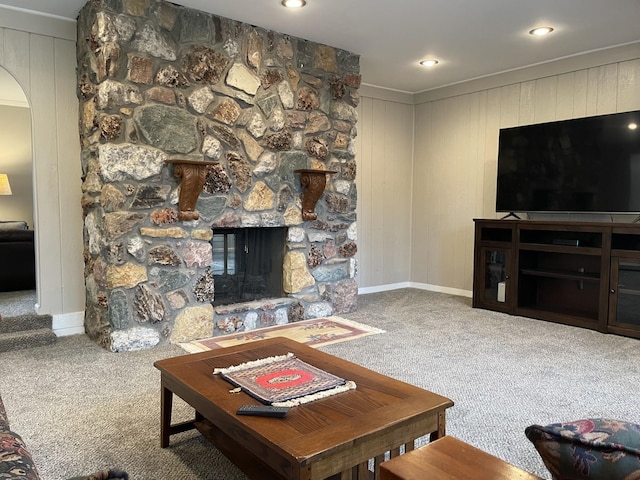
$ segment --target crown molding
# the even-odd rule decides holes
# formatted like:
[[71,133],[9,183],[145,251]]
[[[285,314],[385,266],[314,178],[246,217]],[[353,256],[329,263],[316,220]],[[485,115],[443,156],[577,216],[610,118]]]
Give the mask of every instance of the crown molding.
[[10,29],[68,40],[76,42],[77,36],[77,32],[76,21],[23,9],[0,5],[0,27]]

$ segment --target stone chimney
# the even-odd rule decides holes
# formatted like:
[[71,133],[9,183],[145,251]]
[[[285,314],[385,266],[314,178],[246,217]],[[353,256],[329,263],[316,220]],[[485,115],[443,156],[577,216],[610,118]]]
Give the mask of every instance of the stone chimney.
[[[184,342],[218,333],[269,325],[284,318],[288,321],[347,312],[356,308],[356,166],[354,144],[360,81],[358,55],[158,0],[92,1],[85,4],[78,21],[78,88],[82,155],[86,299],[85,330],[92,339],[114,351],[148,348],[158,344]],[[259,321],[251,323],[234,309],[216,309],[211,240],[215,228],[250,228],[255,227],[288,227],[283,269],[285,300],[277,299],[260,307]],[[185,220],[180,211],[179,194],[182,184],[175,166],[179,160],[206,162],[204,187],[197,194],[194,219]],[[328,170],[326,189],[315,206],[316,220],[302,220],[300,169]]]

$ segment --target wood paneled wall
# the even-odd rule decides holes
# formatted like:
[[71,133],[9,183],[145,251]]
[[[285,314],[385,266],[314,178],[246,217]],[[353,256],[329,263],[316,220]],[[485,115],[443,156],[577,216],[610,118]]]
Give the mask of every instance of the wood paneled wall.
[[[30,105],[32,129],[33,170],[35,191],[34,205],[38,299],[40,312],[54,314],[54,329],[65,330],[70,315],[74,317],[71,323],[81,328],[84,308],[84,291],[81,196],[81,170],[78,128],[78,104],[76,96],[75,23],[40,17],[9,9],[0,8],[0,65],[12,74],[23,89]],[[22,26],[25,30],[17,30],[18,26]]]
[[373,98],[363,95],[359,108],[357,147],[357,171],[356,184],[358,191],[357,219],[358,229],[358,283],[360,288],[379,287],[407,281],[411,263],[410,235],[411,227],[411,206],[412,202],[411,181],[412,176],[414,108],[412,104]]
[[495,195],[499,128],[640,109],[640,47],[636,46],[636,58],[509,84],[507,75],[504,85],[416,104],[415,147],[413,187],[413,214],[411,282],[444,288],[470,295],[472,286],[473,246],[473,217],[496,218]]

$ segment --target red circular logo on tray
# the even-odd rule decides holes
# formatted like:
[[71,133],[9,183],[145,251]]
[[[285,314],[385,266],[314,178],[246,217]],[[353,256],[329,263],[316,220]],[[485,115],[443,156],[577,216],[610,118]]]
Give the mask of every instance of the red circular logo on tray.
[[274,389],[282,389],[300,385],[311,381],[313,377],[312,374],[306,371],[297,369],[287,369],[264,375],[258,376],[256,379],[256,383],[265,388]]

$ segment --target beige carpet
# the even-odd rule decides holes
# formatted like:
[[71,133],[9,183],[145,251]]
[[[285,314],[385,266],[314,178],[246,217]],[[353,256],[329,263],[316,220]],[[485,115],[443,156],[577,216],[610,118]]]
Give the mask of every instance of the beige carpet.
[[[637,393],[640,382],[640,340],[601,333],[580,328],[471,308],[471,299],[415,289],[404,289],[358,296],[358,310],[342,316],[383,329],[386,333],[320,347],[321,351],[450,398],[456,405],[446,412],[447,433],[540,477],[550,479],[550,475],[524,431],[527,426],[591,418],[615,418],[640,423],[640,404]],[[126,470],[132,480],[249,480],[196,430],[172,435],[170,448],[160,448],[159,429],[161,394],[160,375],[153,362],[186,353],[176,345],[159,346],[152,349],[114,354],[91,341],[85,334],[58,338],[54,345],[1,353],[0,391],[13,430],[20,434],[30,450],[43,480],[67,479],[113,466]],[[183,401],[174,397],[174,423],[193,420],[194,410]]]
[[315,347],[323,346],[385,332],[383,330],[336,316],[326,317],[301,321],[283,325],[277,325],[233,334],[218,336],[180,344],[183,349],[190,353],[195,353],[213,349],[226,347],[267,338],[282,336]]
[[37,295],[36,290],[27,290],[25,291],[0,292],[0,316],[7,318],[27,314],[35,314],[35,305],[37,302]]

